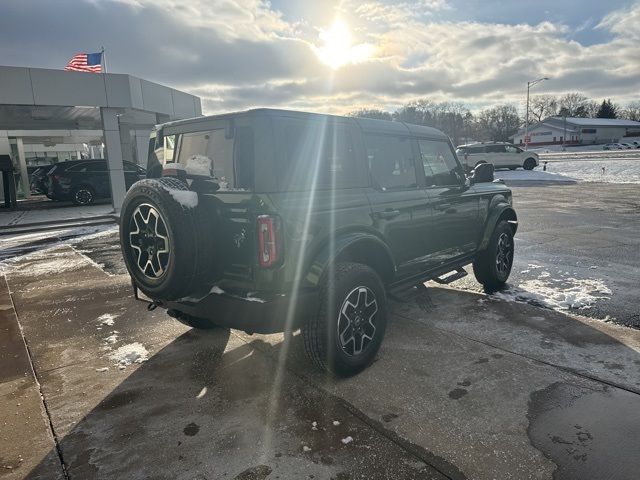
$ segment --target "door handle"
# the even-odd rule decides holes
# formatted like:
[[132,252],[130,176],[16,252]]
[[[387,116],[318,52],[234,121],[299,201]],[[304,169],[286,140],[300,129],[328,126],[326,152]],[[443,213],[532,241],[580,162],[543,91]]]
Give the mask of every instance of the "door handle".
[[388,209],[386,210],[374,213],[374,214],[376,218],[385,219],[391,219],[396,217],[400,215],[401,214],[400,210],[394,209]]

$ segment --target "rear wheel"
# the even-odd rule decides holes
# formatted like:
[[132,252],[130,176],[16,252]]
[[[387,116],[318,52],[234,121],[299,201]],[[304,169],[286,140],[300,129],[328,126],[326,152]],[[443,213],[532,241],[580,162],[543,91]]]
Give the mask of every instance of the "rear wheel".
[[358,373],[371,364],[381,344],[386,328],[386,299],[384,287],[380,278],[374,270],[363,264],[345,262],[337,264],[333,273],[324,280],[320,293],[320,308],[318,314],[302,326],[302,333],[306,351],[311,360],[318,366],[340,376],[350,376]]
[[77,205],[89,205],[93,203],[95,199],[95,193],[94,189],[90,186],[86,185],[81,185],[73,189],[71,197],[73,203]]
[[526,170],[531,170],[536,167],[536,162],[534,158],[528,158],[524,161],[523,166],[523,168]]
[[493,232],[487,248],[483,251],[479,253],[473,264],[473,268],[474,274],[478,282],[482,284],[486,292],[493,292],[503,288],[510,274],[513,262],[514,250],[513,232],[508,222],[503,220],[498,223]]

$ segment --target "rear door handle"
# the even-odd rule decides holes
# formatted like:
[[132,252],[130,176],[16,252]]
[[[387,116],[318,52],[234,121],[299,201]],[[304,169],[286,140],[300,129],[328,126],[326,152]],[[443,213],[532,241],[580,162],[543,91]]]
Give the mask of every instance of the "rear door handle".
[[392,209],[388,209],[383,211],[377,212],[374,214],[376,218],[385,219],[391,219],[396,217],[400,215],[401,214],[400,210]]

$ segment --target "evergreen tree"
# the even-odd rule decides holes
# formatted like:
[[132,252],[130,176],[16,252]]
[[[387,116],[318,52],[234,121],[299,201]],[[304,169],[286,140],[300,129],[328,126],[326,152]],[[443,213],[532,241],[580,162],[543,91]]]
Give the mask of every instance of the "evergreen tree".
[[610,99],[606,99],[608,100],[604,100],[600,106],[596,115],[597,118],[606,118],[613,119],[617,118],[617,107],[612,103]]

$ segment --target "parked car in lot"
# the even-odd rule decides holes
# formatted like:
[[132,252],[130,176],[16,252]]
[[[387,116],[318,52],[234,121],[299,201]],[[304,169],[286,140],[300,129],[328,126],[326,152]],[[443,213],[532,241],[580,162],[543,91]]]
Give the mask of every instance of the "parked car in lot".
[[477,143],[458,146],[456,150],[458,157],[465,168],[469,171],[482,163],[491,163],[497,168],[508,168],[514,170],[519,167],[523,167],[526,170],[531,170],[539,165],[539,158],[537,153],[524,150],[512,144],[499,142],[493,142],[489,143]]
[[631,149],[636,147],[630,143],[629,143],[623,142],[625,143],[620,143],[621,147],[624,149]]
[[45,166],[39,167],[31,173],[30,178],[30,190],[32,194],[46,194],[47,192],[48,183],[47,172],[53,167],[49,165],[50,166]]
[[300,328],[307,353],[315,364],[339,375],[354,375],[372,362],[383,338],[387,324],[387,296],[402,297],[428,280],[449,283],[467,275],[463,267],[472,262],[475,276],[489,291],[503,287],[512,267],[517,220],[510,190],[501,182],[493,180],[493,165],[481,164],[467,178],[447,136],[436,129],[396,122],[263,109],[180,121],[163,125],[153,132],[146,179],[135,183],[125,197],[120,222],[120,239],[123,256],[137,296],[139,291],[177,320],[196,328],[232,327],[251,333],[290,332]]
[[[100,198],[110,198],[111,194],[108,167],[105,159],[91,159],[62,162],[54,165],[47,173],[48,180],[46,194],[48,198],[55,200],[69,200],[78,205],[88,205]],[[123,162],[126,188],[130,188],[132,184],[146,176],[146,169],[127,161]]]
[[620,144],[618,143],[608,143],[603,146],[603,150],[617,150],[625,148]]

